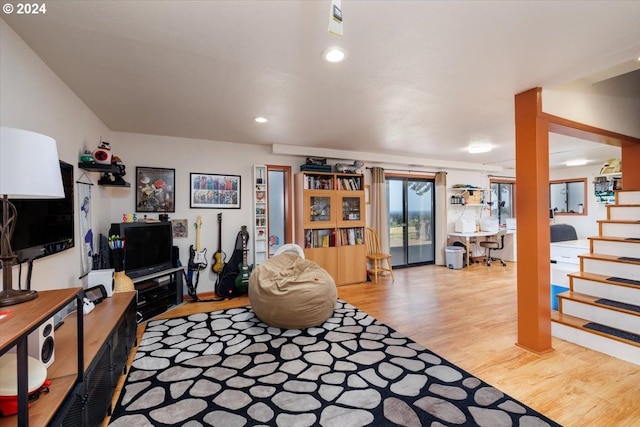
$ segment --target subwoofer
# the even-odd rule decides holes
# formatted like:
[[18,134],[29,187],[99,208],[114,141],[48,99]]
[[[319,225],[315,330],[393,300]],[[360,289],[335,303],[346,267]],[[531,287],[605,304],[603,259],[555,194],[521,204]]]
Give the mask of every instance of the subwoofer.
[[54,361],[55,346],[54,343],[54,319],[53,317],[44,323],[36,330],[29,335],[28,340],[28,352],[30,356],[36,358],[48,368]]

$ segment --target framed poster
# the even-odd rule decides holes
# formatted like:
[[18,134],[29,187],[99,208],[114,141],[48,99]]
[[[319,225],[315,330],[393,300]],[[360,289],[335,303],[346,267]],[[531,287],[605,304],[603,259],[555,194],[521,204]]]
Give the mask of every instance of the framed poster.
[[136,212],[175,212],[175,169],[147,167],[136,167]]
[[241,198],[241,177],[238,175],[227,175],[196,173],[190,173],[190,207],[193,208],[239,209]]
[[187,219],[174,219],[176,220],[171,220],[173,233],[173,238],[184,238],[188,237],[188,224]]

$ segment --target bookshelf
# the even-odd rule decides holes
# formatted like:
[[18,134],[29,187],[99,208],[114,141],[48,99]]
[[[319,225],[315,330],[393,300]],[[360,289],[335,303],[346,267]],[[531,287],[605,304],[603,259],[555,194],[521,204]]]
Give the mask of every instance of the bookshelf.
[[253,194],[254,206],[254,217],[253,246],[254,260],[253,265],[256,266],[268,259],[268,222],[267,177],[267,169],[265,165],[256,165],[254,168],[254,190]]
[[324,172],[301,172],[296,174],[294,184],[296,207],[296,231],[295,240],[297,244],[304,248],[305,257],[316,262],[331,274],[337,285],[366,282],[366,248],[364,244],[365,211],[364,190],[364,179],[362,175]]

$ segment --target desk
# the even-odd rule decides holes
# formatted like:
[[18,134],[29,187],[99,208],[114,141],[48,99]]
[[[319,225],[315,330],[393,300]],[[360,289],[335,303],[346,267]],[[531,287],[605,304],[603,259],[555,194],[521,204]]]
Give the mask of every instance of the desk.
[[[472,238],[493,236],[497,234],[497,231],[480,231],[478,232],[471,232],[467,233],[459,232],[452,232],[448,233],[448,238],[455,237],[465,237],[466,253],[466,262],[467,268],[470,264],[469,262],[471,250],[470,245],[470,239]],[[508,229],[506,234],[508,235],[516,233],[516,230],[512,230]]]
[[470,256],[470,239],[478,237],[486,237],[495,235],[498,232],[491,232],[480,231],[476,232],[471,232],[467,233],[459,232],[452,232],[448,233],[448,238],[455,237],[465,237],[466,253],[466,266],[469,267],[470,263],[469,264]]

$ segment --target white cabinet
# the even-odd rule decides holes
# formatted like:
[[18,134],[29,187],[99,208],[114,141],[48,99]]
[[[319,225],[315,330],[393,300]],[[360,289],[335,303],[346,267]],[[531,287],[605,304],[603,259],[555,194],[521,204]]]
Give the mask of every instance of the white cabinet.
[[254,208],[254,222],[253,239],[254,267],[265,261],[268,257],[268,206],[267,183],[267,169],[265,165],[256,165],[254,168],[254,188],[253,192]]
[[567,274],[580,271],[580,266],[579,255],[589,253],[590,249],[589,242],[586,238],[581,240],[574,240],[551,243],[550,253],[551,265],[551,283],[569,288],[569,281]]

